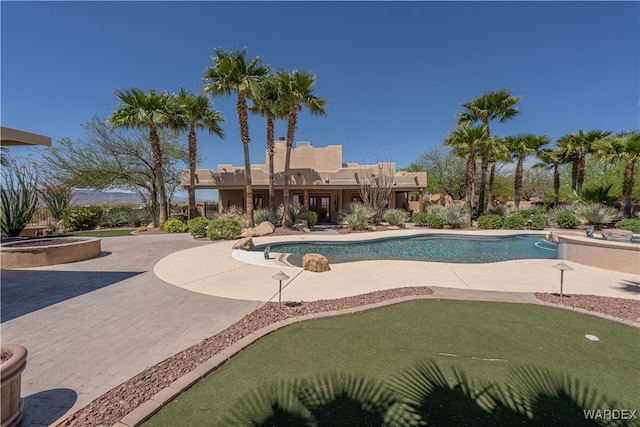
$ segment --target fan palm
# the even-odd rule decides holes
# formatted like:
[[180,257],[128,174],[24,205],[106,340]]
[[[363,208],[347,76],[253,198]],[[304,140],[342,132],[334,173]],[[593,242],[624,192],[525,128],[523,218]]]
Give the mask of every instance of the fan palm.
[[120,127],[134,129],[146,128],[149,132],[149,139],[152,150],[154,162],[154,171],[158,189],[159,219],[158,227],[162,228],[168,217],[167,197],[165,187],[165,181],[163,171],[163,159],[158,130],[162,128],[169,128],[174,127],[174,121],[179,112],[179,107],[176,96],[166,92],[158,93],[153,88],[147,93],[137,88],[132,88],[127,90],[116,90],[115,94],[121,102],[118,107],[111,115],[109,119],[114,129]]
[[562,154],[562,159],[566,162],[572,162],[572,189],[575,190],[578,196],[582,197],[582,187],[584,179],[587,155],[593,152],[593,144],[598,141],[610,135],[609,131],[593,130],[585,132],[581,130],[577,133],[569,133],[558,139],[557,144],[558,148]]
[[287,117],[287,112],[278,108],[278,92],[277,79],[273,74],[261,80],[258,90],[251,98],[253,103],[249,110],[266,118],[267,157],[268,168],[269,172],[269,212],[276,213],[275,190],[274,165],[275,144],[274,137],[275,119],[283,119]]
[[512,154],[513,159],[517,161],[515,173],[514,188],[514,209],[518,212],[521,196],[523,169],[524,160],[528,155],[537,153],[542,147],[550,142],[550,138],[545,135],[524,134],[516,136],[506,137],[505,140],[506,145]]
[[261,63],[261,59],[257,57],[248,61],[246,49],[238,49],[231,51],[227,51],[221,48],[215,48],[215,54],[212,58],[215,66],[206,68],[203,75],[204,85],[203,91],[214,96],[226,96],[235,93],[237,97],[236,107],[244,153],[246,188],[246,210],[248,221],[247,227],[254,227],[253,210],[253,198],[249,149],[250,138],[249,133],[247,98],[250,94],[257,92],[259,83],[269,72],[269,67]]
[[491,209],[493,202],[493,188],[497,164],[499,162],[510,162],[511,158],[502,138],[492,138],[493,140],[489,153],[490,172],[488,182],[487,199],[486,210]]
[[277,71],[279,104],[282,109],[287,111],[287,131],[286,150],[283,193],[284,199],[284,210],[283,225],[287,226],[291,225],[291,218],[289,218],[289,174],[291,151],[296,131],[298,114],[305,106],[312,115],[326,116],[325,109],[327,105],[326,100],[315,95],[314,90],[316,76],[308,71],[300,70],[295,70],[290,73],[282,71]]
[[561,160],[561,154],[559,151],[547,148],[544,148],[536,153],[536,157],[541,161],[533,166],[537,168],[542,168],[553,171],[554,199],[553,208],[557,207],[559,203],[560,176],[559,167]]
[[467,158],[466,166],[465,185],[465,207],[467,218],[467,224],[471,226],[471,213],[474,194],[476,163],[475,158],[478,151],[478,147],[484,143],[488,134],[486,125],[480,125],[473,127],[459,127],[452,131],[445,139],[444,145],[452,147],[456,154]]
[[195,185],[195,174],[197,158],[197,130],[207,130],[210,134],[214,134],[221,138],[224,138],[224,133],[219,123],[225,121],[218,111],[212,110],[209,99],[203,94],[194,94],[181,88],[178,97],[180,103],[181,111],[179,127],[188,131],[189,169],[188,210],[189,219],[195,218],[196,214]]
[[607,160],[614,161],[621,160],[626,161],[626,166],[624,171],[623,186],[622,190],[623,198],[622,212],[625,218],[631,218],[632,202],[632,195],[635,178],[635,166],[640,160],[640,131],[636,131],[624,132],[604,139],[594,143],[594,147],[597,153],[603,158]]
[[516,96],[512,96],[509,90],[503,89],[501,90],[488,92],[481,96],[473,99],[472,101],[460,104],[465,110],[456,114],[459,126],[468,126],[476,122],[481,122],[487,129],[487,143],[484,147],[479,147],[481,159],[481,182],[479,192],[478,214],[480,215],[484,210],[484,203],[487,173],[492,143],[498,141],[490,139],[491,135],[489,126],[491,121],[497,120],[501,123],[511,119],[520,113],[515,105],[519,102],[521,98]]

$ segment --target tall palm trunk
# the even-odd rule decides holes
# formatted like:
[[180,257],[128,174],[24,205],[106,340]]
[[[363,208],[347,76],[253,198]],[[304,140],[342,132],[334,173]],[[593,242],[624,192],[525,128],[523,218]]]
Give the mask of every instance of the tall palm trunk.
[[479,192],[479,199],[477,211],[477,216],[481,216],[484,211],[485,203],[484,204],[485,198],[485,191],[487,178],[487,174],[489,163],[489,159],[488,152],[482,152],[481,163],[481,180]]
[[489,178],[488,189],[488,193],[486,209],[488,210],[492,208],[492,194],[495,176],[496,165],[494,161],[491,167]]
[[150,125],[150,139],[154,161],[154,170],[156,175],[158,191],[159,215],[159,220],[157,225],[161,230],[164,226],[164,224],[168,218],[167,200],[166,196],[165,185],[162,166],[163,164],[159,138],[156,127],[154,125]]
[[519,156],[517,162],[515,173],[514,191],[514,208],[517,213],[519,210],[519,206],[521,198],[522,181],[523,173],[523,168],[524,156]]
[[582,197],[582,186],[584,182],[585,169],[586,163],[586,154],[581,152],[578,156],[576,176],[576,185],[575,189],[578,196]]
[[474,194],[475,172],[475,154],[472,150],[467,159],[466,169],[465,186],[465,207],[467,223],[470,227],[472,223],[471,216],[472,206]]
[[248,113],[245,96],[242,92],[238,92],[237,105],[237,111],[240,127],[241,139],[243,146],[245,165],[246,189],[246,198],[245,202],[246,206],[247,224],[248,227],[254,227],[253,210],[253,196],[252,187],[251,168],[249,148],[250,139],[249,136]]
[[555,208],[559,206],[559,200],[560,180],[559,167],[558,163],[554,163],[554,198],[553,207]]
[[293,220],[290,216],[289,182],[290,170],[290,161],[291,153],[297,122],[297,116],[298,104],[294,104],[290,109],[288,118],[287,135],[286,152],[284,172],[284,180],[283,193],[284,201],[283,226],[292,226]]
[[577,182],[577,177],[579,166],[579,162],[578,155],[574,154],[572,158],[572,184],[571,188],[572,190],[576,190]]
[[623,204],[622,209],[624,218],[632,218],[631,212],[632,210],[632,193],[634,184],[635,166],[635,162],[631,159],[627,164],[625,168],[623,184]]
[[197,144],[195,126],[191,125],[189,131],[188,137],[189,157],[189,178],[188,201],[189,210],[188,215],[189,219],[195,218],[196,214],[195,185],[195,176],[197,153]]
[[274,136],[274,119],[271,115],[267,115],[267,151],[268,165],[269,181],[268,185],[269,197],[269,209],[271,213],[276,211],[275,195],[274,168],[274,153],[275,149]]

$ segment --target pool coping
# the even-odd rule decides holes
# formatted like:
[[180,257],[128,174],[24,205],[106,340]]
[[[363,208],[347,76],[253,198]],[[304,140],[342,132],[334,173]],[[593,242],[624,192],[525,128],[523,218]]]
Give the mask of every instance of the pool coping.
[[113,426],[118,427],[137,427],[141,425],[178,396],[189,389],[203,378],[213,372],[239,353],[260,339],[287,326],[309,320],[334,317],[364,312],[405,302],[421,300],[462,300],[482,302],[495,302],[515,304],[526,304],[546,306],[563,309],[602,318],[640,329],[640,322],[631,321],[584,309],[540,300],[532,293],[505,292],[499,291],[476,291],[479,295],[464,297],[457,295],[436,295],[438,289],[445,290],[450,288],[434,287],[434,294],[408,296],[381,301],[377,303],[344,309],[292,317],[278,321],[255,331],[244,337],[202,363],[188,373],[179,378],[131,411]]

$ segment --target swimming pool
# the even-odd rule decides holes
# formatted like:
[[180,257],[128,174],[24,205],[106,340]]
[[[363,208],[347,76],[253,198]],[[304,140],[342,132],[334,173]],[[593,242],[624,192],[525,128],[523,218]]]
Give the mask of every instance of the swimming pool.
[[[435,234],[427,235],[387,238],[364,241],[348,242],[288,242],[269,244],[271,252],[290,253],[288,260],[293,265],[301,265],[301,255],[308,253],[318,253],[326,256],[330,263],[370,260],[411,260],[454,263],[488,263],[521,259],[555,259],[557,255],[557,244],[547,241],[541,235],[521,235],[497,237],[493,236],[484,236]],[[264,251],[267,245],[260,245],[253,248],[252,251]]]

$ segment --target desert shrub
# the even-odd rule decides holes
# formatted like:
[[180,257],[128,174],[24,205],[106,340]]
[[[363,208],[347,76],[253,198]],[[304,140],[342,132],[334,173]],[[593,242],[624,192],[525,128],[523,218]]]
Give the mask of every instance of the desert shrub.
[[433,213],[440,216],[444,219],[444,223],[452,228],[462,228],[468,225],[465,207],[458,205],[450,205],[446,207],[434,207]]
[[241,222],[243,228],[247,223],[247,217],[245,211],[241,208],[237,206],[230,206],[229,208],[225,208],[217,217],[216,219],[235,219]]
[[373,224],[374,212],[372,208],[359,202],[355,202],[347,205],[340,213],[340,222],[344,227],[356,230],[360,230],[368,228],[369,226]]
[[210,222],[210,224],[206,236],[212,240],[229,240],[234,239],[240,235],[244,225],[243,221],[238,218],[218,218]]
[[0,183],[1,191],[1,199],[0,222],[2,235],[13,237],[18,236],[22,230],[26,227],[36,211],[38,200],[38,181],[35,167],[31,166],[27,163],[20,163],[11,158],[8,165],[4,165],[1,169],[1,179]]
[[312,211],[305,211],[300,214],[300,215],[302,219],[307,221],[309,227],[313,227],[317,224],[318,220],[318,216],[316,212]]
[[520,209],[518,212],[518,214],[526,220],[530,219],[531,215],[532,215],[532,211],[528,209]]
[[125,217],[126,223],[132,226],[137,227],[141,226],[143,224],[147,224],[151,222],[151,219],[148,213],[145,209],[128,209],[125,213]]
[[489,209],[484,212],[485,215],[498,215],[502,218],[504,219],[505,218],[513,213],[513,209],[509,206],[503,204],[499,204],[493,206]]
[[412,214],[412,220],[416,226],[426,226],[426,220],[428,213],[419,213],[417,212]]
[[590,225],[597,227],[601,227],[602,225],[610,223],[618,219],[620,215],[618,210],[612,207],[603,205],[599,203],[587,203],[578,205],[576,209],[576,216]]
[[[289,214],[292,221],[295,221],[298,215],[303,211],[303,207],[300,203],[296,202],[289,203]],[[284,215],[284,204],[279,205],[276,215],[278,222],[282,222]]]
[[189,233],[195,238],[205,237],[207,234],[207,230],[209,226],[210,222],[206,217],[197,217],[187,221],[187,225]]
[[483,229],[500,229],[502,224],[503,218],[501,215],[495,214],[484,214],[477,219],[477,224],[478,228]]
[[571,229],[577,228],[580,224],[580,220],[572,212],[567,211],[563,212],[556,213],[553,217],[554,221],[560,228]]
[[73,190],[70,186],[63,184],[42,182],[38,190],[41,199],[49,210],[54,219],[58,220],[62,219],[64,212],[70,205],[71,200],[74,194]]
[[526,222],[526,219],[516,213],[505,218],[503,224],[503,229],[514,230],[523,230]]
[[627,230],[631,231],[636,234],[640,234],[640,219],[636,219],[626,218],[628,219],[623,219],[619,221],[614,225],[618,229]]
[[425,225],[430,228],[437,229],[441,229],[443,228],[445,223],[444,219],[440,216],[436,214],[431,213],[426,215],[425,220]]
[[103,208],[99,206],[70,206],[63,214],[63,222],[66,228],[71,228],[75,230],[86,230],[95,228],[100,222],[103,216]]
[[400,226],[404,225],[408,218],[408,212],[402,209],[387,209],[383,215],[383,219],[393,226]]
[[259,224],[265,221],[267,221],[273,223],[274,225],[278,223],[277,219],[276,214],[267,209],[261,209],[253,211],[254,221],[255,224]]
[[121,207],[122,208],[115,207],[117,208],[112,208],[108,211],[104,213],[101,221],[101,225],[111,227],[120,227],[124,225],[128,224],[127,217],[127,212],[132,209]]
[[531,229],[534,230],[542,230],[547,226],[547,222],[544,216],[540,214],[535,214],[530,218],[531,222]]
[[168,233],[182,233],[188,231],[188,227],[186,223],[176,218],[169,218],[164,225],[164,231]]

